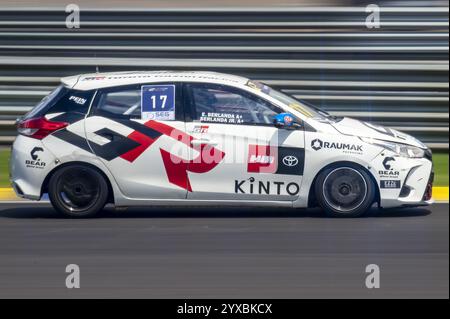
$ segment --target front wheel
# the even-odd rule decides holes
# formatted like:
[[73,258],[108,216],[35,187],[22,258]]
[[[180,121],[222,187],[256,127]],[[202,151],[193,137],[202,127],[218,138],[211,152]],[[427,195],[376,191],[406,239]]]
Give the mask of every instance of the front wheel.
[[369,210],[375,200],[376,193],[375,184],[366,171],[362,169],[350,166],[337,167],[325,169],[318,177],[315,186],[315,193],[319,204],[329,216],[336,217],[356,217],[361,216]]
[[81,165],[71,165],[62,168],[55,172],[50,179],[49,184],[49,197],[53,206],[58,212],[70,217],[91,217],[99,213],[104,207],[108,199],[108,186],[104,177],[96,170],[87,166]]

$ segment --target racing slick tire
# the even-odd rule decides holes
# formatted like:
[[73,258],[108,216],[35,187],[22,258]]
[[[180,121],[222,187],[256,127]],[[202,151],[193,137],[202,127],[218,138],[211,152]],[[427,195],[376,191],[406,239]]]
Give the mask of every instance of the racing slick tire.
[[372,179],[366,171],[356,166],[346,165],[345,166],[333,167],[328,168],[321,172],[318,177],[315,184],[315,194],[319,205],[326,213],[329,217],[358,217],[364,215],[371,207],[375,201],[376,191],[376,186]]
[[54,173],[49,180],[49,197],[52,204],[56,211],[68,217],[77,218],[81,218],[92,217],[96,215],[103,209],[107,202],[109,191],[107,182],[102,174],[96,170],[87,166],[78,164],[63,167]]

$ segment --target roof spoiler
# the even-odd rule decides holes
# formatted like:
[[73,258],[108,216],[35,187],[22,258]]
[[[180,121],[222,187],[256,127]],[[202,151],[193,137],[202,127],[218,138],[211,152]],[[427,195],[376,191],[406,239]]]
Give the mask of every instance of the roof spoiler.
[[61,79],[61,83],[66,87],[70,88],[74,88],[74,86],[78,83],[80,76],[81,75],[76,75],[78,76],[73,76],[65,77]]

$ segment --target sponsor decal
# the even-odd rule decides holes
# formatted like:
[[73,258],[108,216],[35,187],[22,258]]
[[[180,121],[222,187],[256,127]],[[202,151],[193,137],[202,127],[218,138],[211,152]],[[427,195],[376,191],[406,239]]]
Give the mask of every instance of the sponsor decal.
[[208,133],[209,127],[210,126],[200,125],[198,126],[194,126],[193,131],[192,129],[192,133]]
[[41,160],[37,154],[44,151],[44,149],[40,147],[34,147],[30,153],[31,160],[26,160],[25,163],[26,167],[29,168],[36,168],[41,169],[45,168],[46,164],[45,162],[41,161]]
[[72,101],[76,103],[76,104],[83,105],[87,102],[87,100],[83,98],[74,96],[70,96],[69,99],[69,101]]
[[400,172],[393,169],[392,166],[392,162],[395,162],[395,158],[391,157],[387,157],[383,160],[382,164],[384,168],[384,170],[380,170],[378,173],[381,178],[399,178],[400,174]]
[[316,151],[318,151],[322,149],[330,149],[341,150],[345,153],[358,154],[362,154],[363,150],[362,145],[358,145],[346,143],[342,143],[323,141],[319,139],[314,139],[311,143],[311,148]]
[[300,148],[286,147],[280,147],[265,145],[251,145],[249,147],[248,157],[247,172],[252,173],[284,174],[287,175],[303,175],[305,154],[304,149]]
[[103,80],[107,78],[104,76],[94,76],[92,77],[87,77],[83,79],[83,81],[96,80]]
[[383,163],[382,163],[385,169],[385,170],[389,170],[393,169],[391,167],[390,161],[391,162],[395,161],[395,158],[391,157],[386,157],[383,161]]
[[270,146],[264,145],[249,145],[249,151],[248,158],[247,171],[251,173],[268,173],[272,174],[276,173],[278,165],[278,154],[277,147]]
[[162,136],[165,135],[198,151],[199,155],[195,158],[191,160],[185,160],[161,148],[160,152],[169,182],[192,193],[192,189],[189,178],[188,172],[196,173],[200,174],[209,172],[217,166],[225,157],[225,153],[214,147],[203,144],[199,146],[192,146],[192,142],[195,138],[166,124],[151,120],[141,124],[135,121],[115,119],[119,123],[135,130],[127,136],[122,135],[105,128],[95,132],[98,135],[106,134],[114,137],[111,142],[101,145],[91,141],[87,143],[86,139],[65,129],[60,130],[54,133],[53,136],[109,161],[119,158],[132,163],[137,159]]
[[240,124],[244,123],[243,116],[238,114],[226,113],[206,112],[202,112],[200,119],[201,122],[219,123],[222,124]]
[[147,120],[175,120],[175,85],[145,85],[141,87],[141,109],[142,119]]
[[235,180],[235,194],[245,194],[268,195],[288,195],[293,196],[298,195],[300,191],[300,187],[298,183],[292,182],[288,183],[279,181],[258,181],[254,177],[244,180]]
[[380,183],[380,188],[385,189],[399,189],[401,188],[401,184],[400,180],[381,180]]
[[298,165],[299,163],[299,161],[297,157],[290,155],[289,156],[285,156],[282,161],[284,165],[286,165],[288,167],[293,167]]

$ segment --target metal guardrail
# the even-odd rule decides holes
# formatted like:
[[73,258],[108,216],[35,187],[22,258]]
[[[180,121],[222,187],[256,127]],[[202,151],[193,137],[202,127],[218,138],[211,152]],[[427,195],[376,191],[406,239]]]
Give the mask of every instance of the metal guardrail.
[[448,8],[434,7],[393,7],[381,8],[381,29],[367,29],[365,7],[303,7],[299,8],[245,8],[129,10],[104,9],[81,11],[81,29],[65,29],[66,14],[63,10],[49,9],[0,9],[0,143],[10,143],[16,134],[13,124],[16,117],[26,112],[54,87],[62,76],[99,71],[175,69],[213,70],[241,75],[265,82],[338,115],[351,116],[389,126],[412,134],[434,148],[448,149],[449,117]]

